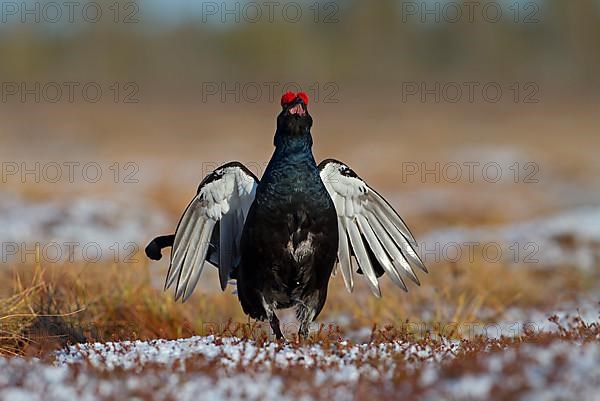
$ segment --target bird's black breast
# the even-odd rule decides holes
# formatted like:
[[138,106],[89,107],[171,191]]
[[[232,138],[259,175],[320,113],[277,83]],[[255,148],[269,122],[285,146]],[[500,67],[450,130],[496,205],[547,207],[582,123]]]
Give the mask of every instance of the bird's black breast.
[[279,307],[289,307],[300,301],[302,297],[314,290],[326,287],[336,258],[338,241],[337,218],[333,203],[321,180],[317,168],[308,167],[288,166],[266,172],[257,189],[256,197],[247,217],[242,238],[242,254],[241,273],[238,286],[251,286],[258,289],[262,296]]

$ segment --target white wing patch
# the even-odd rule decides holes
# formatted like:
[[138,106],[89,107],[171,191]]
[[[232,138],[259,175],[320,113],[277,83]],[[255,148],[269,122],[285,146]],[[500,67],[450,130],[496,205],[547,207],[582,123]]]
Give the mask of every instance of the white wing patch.
[[350,293],[353,289],[353,270],[351,257],[353,253],[357,263],[364,275],[371,290],[377,297],[381,296],[377,277],[369,251],[395,284],[405,290],[408,290],[400,274],[402,273],[419,285],[419,281],[413,269],[414,266],[427,273],[426,268],[416,252],[417,243],[406,225],[394,210],[382,197],[355,174],[347,165],[335,160],[327,160],[320,164],[320,176],[333,201],[338,217],[339,240],[338,251],[338,261],[346,287]]
[[175,299],[185,301],[190,297],[201,275],[214,228],[219,224],[219,276],[222,290],[226,287],[230,272],[240,261],[240,243],[243,226],[250,207],[254,199],[258,180],[239,163],[230,163],[217,169],[206,177],[201,184],[197,194],[186,209],[176,230],[170,265],[166,280],[165,289],[169,288],[175,283]]

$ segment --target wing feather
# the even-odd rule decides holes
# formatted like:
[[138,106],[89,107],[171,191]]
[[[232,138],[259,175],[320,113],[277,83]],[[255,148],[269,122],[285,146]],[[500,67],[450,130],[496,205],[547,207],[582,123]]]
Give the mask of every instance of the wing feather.
[[414,271],[408,262],[404,257],[388,233],[381,224],[379,220],[373,213],[369,212],[367,218],[376,235],[380,240],[385,249],[392,259],[393,266],[399,266],[400,268],[415,284],[420,285],[420,283]]
[[201,220],[200,225],[193,233],[186,245],[187,245],[186,257],[181,260],[181,266],[176,269],[180,272],[177,276],[177,281],[175,299],[177,300],[182,296],[193,270],[198,263],[199,253],[199,248],[201,248],[200,238],[202,237],[205,224]]
[[345,220],[351,243],[359,266],[363,271],[371,290],[375,296],[380,297],[381,293],[379,287],[377,277],[370,260],[369,255],[366,249],[356,222],[345,216]]
[[393,282],[402,289],[406,291],[408,290],[395,267],[393,265],[386,252],[381,245],[380,240],[375,233],[364,216],[358,214],[357,219],[359,226],[375,256],[383,268],[385,272],[389,274]]
[[[216,222],[208,220],[203,228],[201,237],[199,241],[200,243],[193,261],[191,274],[181,288],[185,288],[182,294],[182,301],[185,302],[191,295],[198,282],[204,266],[204,262],[209,244],[210,234]],[[176,295],[176,301],[178,298]]]
[[351,258],[351,253],[348,241],[348,237],[346,229],[345,220],[341,220],[338,224],[339,237],[338,256],[340,267],[345,285],[348,291],[352,293],[354,284],[353,281],[352,265]]
[[237,214],[228,213],[223,216],[220,223],[220,230],[219,232],[220,236],[219,245],[220,249],[219,258],[219,274],[220,286],[223,291],[226,287],[229,276],[233,267],[234,249],[236,242],[235,238],[236,232],[235,222],[237,218]]
[[[171,264],[167,277],[165,290],[167,289],[172,285],[175,280],[179,283],[183,269],[185,265],[185,261],[194,257],[197,240],[199,237],[203,222],[196,217],[193,221],[188,221],[184,227],[182,238],[177,246],[173,245],[175,250],[172,255]],[[195,210],[191,210],[191,214],[197,214]],[[176,233],[176,242],[178,238],[178,230]],[[179,284],[176,285],[178,288]]]
[[254,199],[258,180],[249,170],[239,163],[232,162],[218,168],[206,177],[200,184],[197,194],[187,207],[178,225],[173,243],[173,251],[171,255],[171,262],[165,283],[165,290],[175,284],[175,299],[185,301],[190,297],[200,278],[208,254],[211,263],[218,264],[220,286],[224,290],[234,268],[239,264],[241,236],[247,214]]
[[400,216],[396,212],[389,204],[389,203],[382,198],[376,191],[371,191],[370,195],[371,195],[382,212],[398,229],[401,233],[408,241],[412,246],[417,247],[418,245],[412,234],[407,226]]
[[383,224],[387,232],[391,235],[395,242],[400,248],[401,251],[408,261],[413,265],[417,267],[426,273],[429,272],[428,271],[413,247],[410,243],[402,234],[398,229],[389,219],[387,215],[382,212],[380,206],[375,206],[376,214],[382,217],[380,220]]
[[363,273],[370,289],[377,297],[381,295],[373,263],[378,263],[396,285],[403,289],[408,290],[401,275],[405,275],[418,285],[419,281],[414,271],[415,267],[428,272],[416,251],[417,243],[404,221],[381,195],[371,188],[346,165],[330,158],[322,162],[319,166],[321,178],[332,199],[338,218],[339,241],[338,250],[338,260],[347,289],[351,292],[353,287],[351,255],[355,256],[358,266]]

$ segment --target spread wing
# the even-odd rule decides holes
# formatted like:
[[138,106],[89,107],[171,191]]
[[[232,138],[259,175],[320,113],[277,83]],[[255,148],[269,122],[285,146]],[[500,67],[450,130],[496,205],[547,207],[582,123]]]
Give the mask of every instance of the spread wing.
[[205,177],[199,186],[197,194],[185,210],[174,235],[170,266],[166,277],[165,290],[175,284],[175,298],[185,301],[190,297],[201,275],[205,259],[218,266],[221,287],[224,291],[233,268],[239,264],[240,256],[240,242],[245,220],[251,205],[254,200],[258,180],[256,176],[240,163],[234,162],[221,166]]
[[371,290],[377,297],[381,296],[377,278],[386,272],[393,282],[406,291],[407,288],[401,276],[403,274],[419,285],[419,281],[414,271],[415,267],[427,273],[427,269],[416,252],[417,244],[413,236],[404,222],[386,200],[363,181],[356,173],[343,163],[329,158],[320,163],[319,167],[321,179],[333,200],[338,217],[339,242],[338,249],[338,261],[347,290],[353,292],[353,273],[351,256],[355,256],[359,273],[363,273]]

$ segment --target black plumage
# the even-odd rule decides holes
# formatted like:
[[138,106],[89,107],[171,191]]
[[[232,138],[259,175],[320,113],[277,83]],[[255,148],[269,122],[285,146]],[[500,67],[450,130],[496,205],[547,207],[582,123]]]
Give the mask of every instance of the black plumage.
[[275,151],[257,188],[255,200],[250,209],[243,232],[241,246],[242,256],[238,281],[238,294],[244,312],[257,319],[268,319],[277,337],[282,336],[274,309],[295,307],[300,324],[300,335],[308,335],[308,324],[320,313],[326,298],[328,281],[336,259],[338,239],[337,218],[333,203],[320,177],[318,168],[312,153],[312,139],[310,131],[312,120],[309,114],[290,114],[289,110],[299,104],[304,107],[302,100],[298,99],[285,107],[279,116],[275,138]]
[[188,299],[199,278],[204,260],[218,266],[223,290],[231,277],[237,280],[238,296],[244,312],[254,319],[268,320],[277,338],[283,338],[276,313],[276,309],[295,308],[300,323],[299,336],[308,336],[309,324],[320,314],[326,299],[329,280],[337,258],[347,287],[351,292],[353,287],[351,257],[355,257],[359,273],[364,273],[370,287],[376,295],[380,295],[377,278],[388,272],[396,284],[407,289],[398,273],[406,274],[418,284],[411,265],[427,271],[415,252],[416,243],[402,220],[380,196],[369,187],[346,165],[331,158],[317,166],[312,151],[312,118],[308,112],[306,95],[287,93],[282,99],[282,110],[277,119],[277,128],[274,139],[275,150],[260,181],[240,163],[234,162],[220,167],[206,177],[200,185],[196,196],[185,211],[174,235],[158,237],[147,246],[146,253],[151,259],[160,260],[160,250],[167,246],[174,246],[166,286],[175,285],[176,298]]

